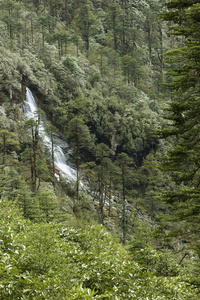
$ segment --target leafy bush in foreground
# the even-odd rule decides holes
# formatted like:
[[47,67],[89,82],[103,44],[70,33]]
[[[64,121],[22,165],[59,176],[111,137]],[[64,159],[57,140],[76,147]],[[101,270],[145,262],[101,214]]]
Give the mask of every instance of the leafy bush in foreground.
[[127,249],[123,247],[107,232],[103,226],[97,225],[86,225],[79,227],[70,227],[63,223],[58,224],[53,222],[49,224],[45,223],[35,224],[24,219],[16,207],[6,200],[1,199],[0,206],[0,253],[1,257],[0,264],[0,299],[21,299],[25,300],[32,299],[110,299],[153,299],[195,299],[195,296],[184,281],[184,276],[168,277],[160,276],[158,277],[147,271],[145,273],[142,266],[130,259]]

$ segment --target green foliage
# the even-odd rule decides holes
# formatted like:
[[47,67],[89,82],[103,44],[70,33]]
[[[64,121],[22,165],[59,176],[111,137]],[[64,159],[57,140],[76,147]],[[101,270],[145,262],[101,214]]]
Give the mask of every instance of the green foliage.
[[122,57],[122,69],[124,74],[127,79],[128,85],[130,82],[134,82],[136,86],[142,74],[142,72],[140,68],[139,67],[139,61],[128,55],[126,55]]
[[119,154],[116,162],[118,167],[119,167],[119,181],[121,186],[120,187],[122,196],[121,197],[121,212],[122,218],[121,216],[122,230],[123,233],[122,238],[122,243],[124,244],[126,243],[127,225],[128,221],[127,220],[127,199],[126,201],[127,193],[127,188],[130,181],[131,173],[131,166],[134,166],[134,164],[130,157],[125,153],[121,152],[123,153]]
[[[163,277],[160,273],[158,277],[152,273],[143,271],[144,266],[140,267],[136,262],[131,261],[127,252],[102,226],[96,225],[87,225],[79,227],[70,227],[64,223],[59,225],[55,223],[48,224],[42,223],[38,224],[34,224],[29,221],[25,221],[16,207],[5,200],[1,199],[1,210],[0,216],[1,220],[0,231],[1,244],[0,249],[2,259],[1,263],[0,294],[2,298],[11,299],[54,299],[58,298],[63,299],[111,299],[114,297],[121,299],[158,299],[175,299],[179,297],[182,299],[196,299],[195,293],[187,287],[184,281],[184,276]],[[152,254],[152,259],[159,261],[159,255]]]
[[[160,208],[166,210],[155,197],[165,185],[169,189],[173,188],[168,178],[163,177],[157,167],[158,153],[166,151],[162,143],[159,149],[157,138],[151,132],[164,125],[159,116],[160,111],[159,103],[169,97],[160,83],[165,76],[163,53],[165,48],[169,48],[172,41],[167,39],[167,33],[158,16],[162,9],[162,1],[92,1],[88,0],[72,1],[23,0],[19,1],[0,1],[0,96],[1,154],[4,162],[0,172],[0,189],[2,204],[1,216],[11,212],[7,217],[2,232],[1,270],[0,298],[5,299],[174,299],[195,299],[194,293],[187,288],[184,276],[172,272],[175,267],[167,260],[169,256],[153,251],[154,244],[137,253],[138,264],[130,258],[130,254],[111,237],[102,226],[91,225],[71,228],[68,223],[57,223],[64,219],[75,218],[80,223],[79,218],[89,221],[98,219],[114,232],[117,232],[124,242],[131,239],[142,206],[153,218]],[[55,173],[53,150],[51,159],[52,167],[47,161],[46,151],[39,133],[39,120],[31,120],[23,124],[21,104],[24,98],[27,85],[37,97],[39,105],[47,114],[48,118],[68,140],[73,162],[77,170],[76,194],[78,201],[73,201],[65,192],[74,197],[74,185],[58,182],[50,175]],[[186,34],[195,35],[198,30],[197,22],[199,9],[198,5],[186,13],[193,31]],[[82,187],[88,191],[79,190],[81,180],[86,174],[79,171],[87,166],[89,182]],[[191,46],[187,58],[198,58],[198,45]],[[50,128],[52,151],[54,148],[53,129]],[[193,151],[190,155],[198,161],[198,155]],[[177,115],[176,121],[182,123],[182,115]],[[21,217],[21,211],[26,218],[35,222],[26,221]],[[195,82],[195,75],[185,83]],[[179,54],[185,56],[185,49],[181,48]],[[184,210],[181,217],[188,216],[188,211]],[[13,202],[19,206],[20,212],[13,206]],[[144,257],[149,256],[149,266]],[[194,171],[188,169],[188,177]],[[176,82],[176,86],[182,81],[183,77]],[[128,164],[133,158],[134,164]],[[60,209],[64,211],[66,215],[61,214]],[[141,207],[136,207],[138,200]],[[12,213],[18,223],[11,217]],[[187,117],[193,120],[192,114]],[[192,206],[191,211],[198,207]],[[172,52],[169,60],[173,59]]]
[[[185,42],[183,46],[171,51],[167,55],[167,62],[171,64],[172,68],[172,82],[168,85],[173,92],[174,97],[166,110],[168,111],[165,117],[168,121],[166,129],[160,131],[160,137],[165,138],[168,136],[176,136],[176,143],[172,149],[171,148],[163,162],[163,169],[170,172],[173,176],[174,181],[177,186],[176,191],[166,191],[163,196],[164,201],[171,205],[174,214],[171,219],[174,221],[184,221],[189,227],[187,235],[188,239],[192,241],[199,225],[199,206],[198,202],[199,188],[199,145],[198,141],[199,131],[199,113],[197,108],[199,104],[198,90],[199,90],[198,74],[199,66],[199,55],[197,50],[199,46],[199,40],[198,36],[199,28],[199,21],[196,17],[199,11],[199,5],[198,1],[188,1],[187,3],[182,1],[169,1],[166,6],[170,8],[170,13],[166,12],[163,17],[167,20],[173,20],[175,24],[172,28],[172,32],[185,38]],[[174,12],[177,12],[177,17],[174,18]]]
[[134,261],[138,262],[141,267],[142,267],[144,272],[150,272],[156,276],[173,277],[180,275],[182,271],[180,266],[176,263],[175,256],[167,247],[167,239],[161,239],[161,235],[164,236],[163,232],[165,227],[161,225],[153,227],[150,220],[145,219],[141,225],[138,221],[135,221],[134,228],[134,232],[132,240],[129,243],[129,250]]
[[76,164],[77,180],[77,200],[79,200],[79,180],[80,155],[80,149],[85,148],[90,148],[90,150],[92,146],[91,143],[91,138],[89,130],[87,126],[88,125],[85,125],[83,120],[77,117],[75,117],[69,122],[68,129],[68,137],[71,141],[74,147],[74,152]]
[[18,135],[5,129],[1,129],[0,132],[0,144],[3,150],[3,157],[2,164],[6,163],[5,162],[5,156],[7,149],[11,150],[19,150],[20,144],[17,136]]
[[86,50],[89,50],[90,46],[90,34],[92,24],[95,22],[96,17],[93,13],[91,8],[93,7],[91,2],[89,0],[87,1],[83,1],[83,2],[78,11],[77,18],[77,24],[80,31],[83,39],[86,45]]

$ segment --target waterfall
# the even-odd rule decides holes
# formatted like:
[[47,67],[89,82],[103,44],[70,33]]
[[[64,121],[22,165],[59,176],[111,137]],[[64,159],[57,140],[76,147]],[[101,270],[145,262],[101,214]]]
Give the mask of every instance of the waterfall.
[[[66,161],[66,157],[62,148],[63,146],[66,147],[67,143],[63,141],[59,138],[56,138],[56,142],[54,146],[54,161],[55,167],[59,170],[62,175],[67,181],[70,180],[76,180],[76,171],[69,166]],[[25,116],[27,119],[36,118],[37,112],[38,107],[35,99],[30,89],[26,88],[26,99],[24,102],[23,107]],[[51,150],[51,141],[50,137],[46,134],[44,125],[41,121],[41,123],[39,126],[39,131],[45,145]]]

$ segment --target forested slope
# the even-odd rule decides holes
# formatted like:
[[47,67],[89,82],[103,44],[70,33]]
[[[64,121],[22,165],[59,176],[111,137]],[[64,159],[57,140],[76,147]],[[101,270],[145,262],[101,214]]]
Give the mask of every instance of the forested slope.
[[[0,192],[2,212],[1,243],[2,266],[0,276],[1,283],[0,290],[2,299],[184,299],[195,299],[196,290],[192,291],[187,285],[194,269],[188,268],[186,278],[183,266],[177,266],[177,261],[181,264],[185,256],[194,258],[194,253],[189,245],[178,237],[180,229],[172,224],[172,219],[161,220],[161,214],[173,214],[170,201],[163,202],[158,197],[163,190],[174,191],[175,185],[168,172],[163,173],[158,166],[167,150],[176,144],[176,138],[158,139],[157,131],[164,138],[166,121],[163,117],[163,109],[172,96],[163,82],[170,84],[172,76],[167,71],[169,64],[164,63],[164,52],[180,46],[184,42],[179,34],[170,36],[166,25],[159,16],[166,10],[162,1],[152,0],[133,1],[83,0],[32,0],[0,0],[0,7],[0,168]],[[76,181],[67,181],[55,168],[53,151],[57,135],[68,143],[68,162],[76,171]],[[25,120],[23,108],[27,87],[31,90],[40,108],[35,119]],[[52,149],[46,149],[39,127],[42,121],[52,142]],[[118,242],[129,245],[124,249]],[[106,229],[110,231],[116,239],[107,233]]]
[[[23,173],[26,166],[31,165],[24,179],[30,185],[35,197],[42,181],[49,181],[55,183],[54,172],[45,158],[45,150],[37,134],[37,122],[23,123],[22,105],[27,86],[37,98],[39,105],[46,113],[49,119],[69,143],[73,157],[71,163],[78,171],[77,186],[81,178],[81,171],[90,183],[90,191],[99,203],[99,218],[102,223],[106,223],[105,201],[114,197],[124,207],[127,197],[137,206],[145,210],[152,216],[165,209],[154,197],[162,187],[170,185],[169,179],[157,169],[157,161],[160,153],[165,151],[164,145],[160,146],[158,140],[153,133],[154,129],[162,128],[163,122],[160,113],[161,109],[159,105],[167,95],[161,79],[165,76],[163,57],[164,48],[167,44],[166,33],[162,26],[159,14],[162,9],[162,4],[156,1],[120,2],[84,1],[1,1],[1,101],[2,107],[1,120],[2,128],[1,135],[2,139],[3,165],[10,164],[11,150]],[[80,189],[74,188],[74,195],[77,200],[82,197]],[[31,139],[26,135],[31,129],[34,134]],[[125,211],[118,214],[125,221]],[[51,126],[52,135],[58,131]]]

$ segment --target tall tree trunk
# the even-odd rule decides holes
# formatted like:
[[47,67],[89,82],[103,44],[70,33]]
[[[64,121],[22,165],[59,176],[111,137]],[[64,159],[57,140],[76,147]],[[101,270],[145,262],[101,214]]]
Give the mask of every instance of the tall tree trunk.
[[3,138],[3,166],[5,164],[5,160],[6,148],[6,137],[4,133]]
[[151,30],[149,18],[147,15],[147,28],[148,42],[149,56],[149,60],[151,65],[152,55],[152,43],[151,34]]
[[34,36],[33,31],[34,33],[33,26],[33,20],[31,18],[31,39],[33,44],[33,34]]
[[38,126],[34,127],[36,128],[32,127],[32,131],[33,147],[33,191],[36,195],[36,190],[37,174],[37,155],[38,139]]
[[122,216],[122,233],[123,231],[122,242],[124,246],[126,243],[126,234],[127,230],[126,221],[126,200],[125,183],[125,171],[123,167],[122,170],[122,197],[123,201]]
[[116,26],[116,10],[114,7],[113,18],[113,32],[114,46],[115,51],[117,48],[117,41]]
[[76,136],[76,164],[77,176],[76,189],[77,197],[77,201],[79,201],[79,147],[80,147],[79,143],[78,132],[78,128],[75,129],[77,129]]
[[110,175],[109,186],[109,213],[108,211],[109,218],[111,215],[111,203],[112,189],[112,182],[111,177]]
[[58,37],[58,51],[59,59],[61,59],[61,50],[60,39]]
[[68,15],[68,0],[65,0],[65,13],[66,25],[67,29],[69,24]]
[[100,189],[99,202],[99,206],[100,222],[103,226],[104,224],[104,209],[103,211],[104,205],[104,201],[103,196],[104,192],[103,177],[103,173],[101,172],[103,172],[101,169],[100,180]]
[[161,74],[163,74],[164,64],[164,56],[163,51],[164,53],[163,48],[163,37],[162,28],[163,27],[159,26],[159,30],[160,36],[159,34],[160,44],[160,53],[159,57],[161,69]]
[[51,145],[52,159],[52,171],[54,180],[55,182],[55,166],[54,151],[54,145],[53,134],[51,131]]

